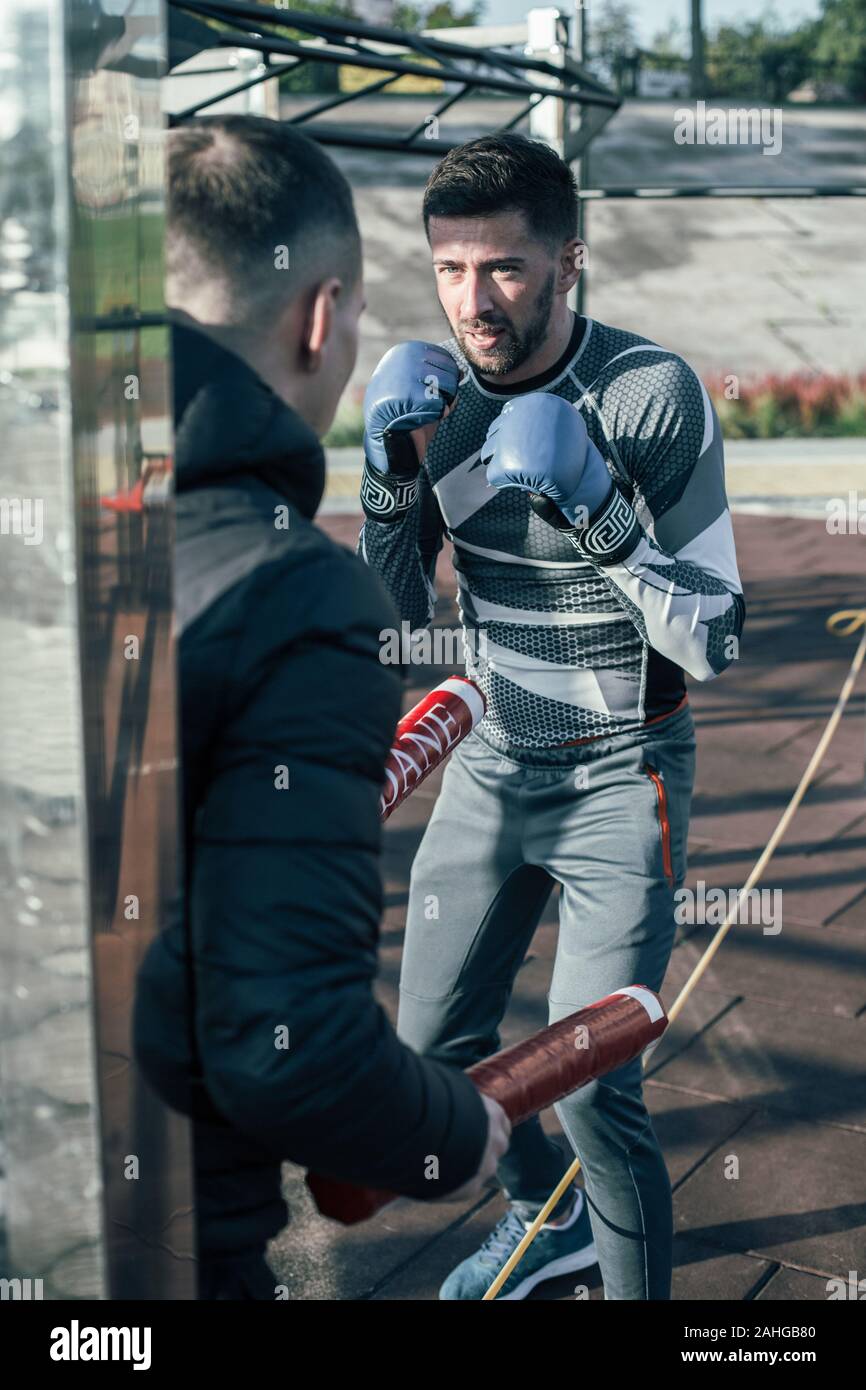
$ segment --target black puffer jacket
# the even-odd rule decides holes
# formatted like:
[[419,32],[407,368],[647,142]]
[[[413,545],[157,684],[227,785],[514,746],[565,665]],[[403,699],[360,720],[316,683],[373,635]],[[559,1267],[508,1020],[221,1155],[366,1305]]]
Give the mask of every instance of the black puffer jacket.
[[[138,979],[136,1054],[153,1087],[173,1106],[196,1116],[200,1218],[213,1251],[252,1249],[285,1220],[276,1185],[279,1159],[290,1159],[324,1173],[420,1197],[440,1196],[464,1182],[479,1165],[487,1122],[476,1090],[459,1072],[419,1057],[401,1044],[372,994],[381,908],[379,799],[383,765],[399,712],[400,677],[379,661],[379,631],[398,622],[373,572],[312,524],[325,482],[323,452],[309,428],[240,360],[189,329],[175,329],[177,526],[175,590],[179,648],[187,902],[151,949]],[[440,1181],[425,1180],[425,1158],[438,1155]]]

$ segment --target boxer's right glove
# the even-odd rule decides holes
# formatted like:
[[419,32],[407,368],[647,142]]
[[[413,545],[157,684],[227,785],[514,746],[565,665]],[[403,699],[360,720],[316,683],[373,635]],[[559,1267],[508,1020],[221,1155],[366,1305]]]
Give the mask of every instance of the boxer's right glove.
[[447,351],[434,344],[413,340],[391,348],[377,366],[366,390],[364,401],[364,441],[365,463],[361,492],[362,508],[369,519],[387,522],[399,521],[406,515],[417,497],[420,463],[411,432],[422,427],[437,424],[456,395],[459,376],[457,364]]
[[588,436],[586,425],[578,409],[565,399],[548,392],[532,392],[509,401],[490,426],[480,454],[491,486],[499,488],[516,487],[529,493],[530,506],[539,517],[562,532],[584,557],[602,566],[614,565],[635,549],[642,529],[630,504],[616,486],[601,453]]

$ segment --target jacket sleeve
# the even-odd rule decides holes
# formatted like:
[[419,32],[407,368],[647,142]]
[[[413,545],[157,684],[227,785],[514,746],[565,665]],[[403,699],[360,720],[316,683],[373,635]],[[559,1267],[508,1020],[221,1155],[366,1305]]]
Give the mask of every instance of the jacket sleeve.
[[397,522],[366,521],[360,534],[358,552],[368,565],[377,572],[398,610],[400,621],[408,623],[410,632],[427,628],[432,621],[436,599],[435,580],[436,559],[442,546],[445,527],[440,508],[425,468],[420,469],[418,498],[404,518]]
[[419,1057],[402,1044],[373,994],[381,907],[379,798],[384,760],[399,712],[400,682],[396,672],[379,661],[379,633],[387,608],[377,582],[356,558],[333,547],[334,554],[296,577],[280,572],[257,595],[254,620],[234,655],[238,679],[196,824],[190,887],[190,913],[196,970],[196,1033],[208,1091],[219,1110],[240,1129],[282,1156],[326,1174],[423,1198],[437,1197],[465,1182],[479,1165],[488,1126],[479,1094],[461,1072]]

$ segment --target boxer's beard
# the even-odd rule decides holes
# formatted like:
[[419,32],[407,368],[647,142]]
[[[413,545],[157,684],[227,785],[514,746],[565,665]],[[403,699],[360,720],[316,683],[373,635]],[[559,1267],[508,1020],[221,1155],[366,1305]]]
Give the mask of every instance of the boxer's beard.
[[[510,319],[503,316],[459,324],[456,330],[458,341],[468,361],[483,374],[493,376],[508,374],[521,366],[538,348],[544,341],[548,331],[554,295],[555,276],[552,271],[536,299],[531,320],[519,331]],[[468,330],[485,329],[505,329],[504,337],[489,351],[482,351],[472,345],[466,334]]]

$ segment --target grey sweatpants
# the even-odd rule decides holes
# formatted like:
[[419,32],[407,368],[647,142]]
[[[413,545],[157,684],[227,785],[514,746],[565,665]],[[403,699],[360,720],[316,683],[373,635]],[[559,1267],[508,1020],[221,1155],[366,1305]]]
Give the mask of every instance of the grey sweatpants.
[[[516,977],[554,882],[561,884],[558,946],[548,995],[551,1022],[626,985],[661,988],[675,933],[673,891],[685,877],[688,818],[694,773],[694,730],[688,706],[633,735],[618,735],[574,748],[522,754],[519,763],[496,753],[473,734],[452,755],[438,800],[413,866],[402,971],[398,1033],[417,1051],[465,1068],[498,1048],[498,1029]],[[669,1299],[670,1294],[672,1222],[670,1179],[642,1097],[640,1058],[567,1097],[555,1110],[581,1165],[607,1300]],[[510,1199],[535,1204],[545,1201],[564,1172],[563,1153],[533,1120],[517,1128],[499,1174]]]

